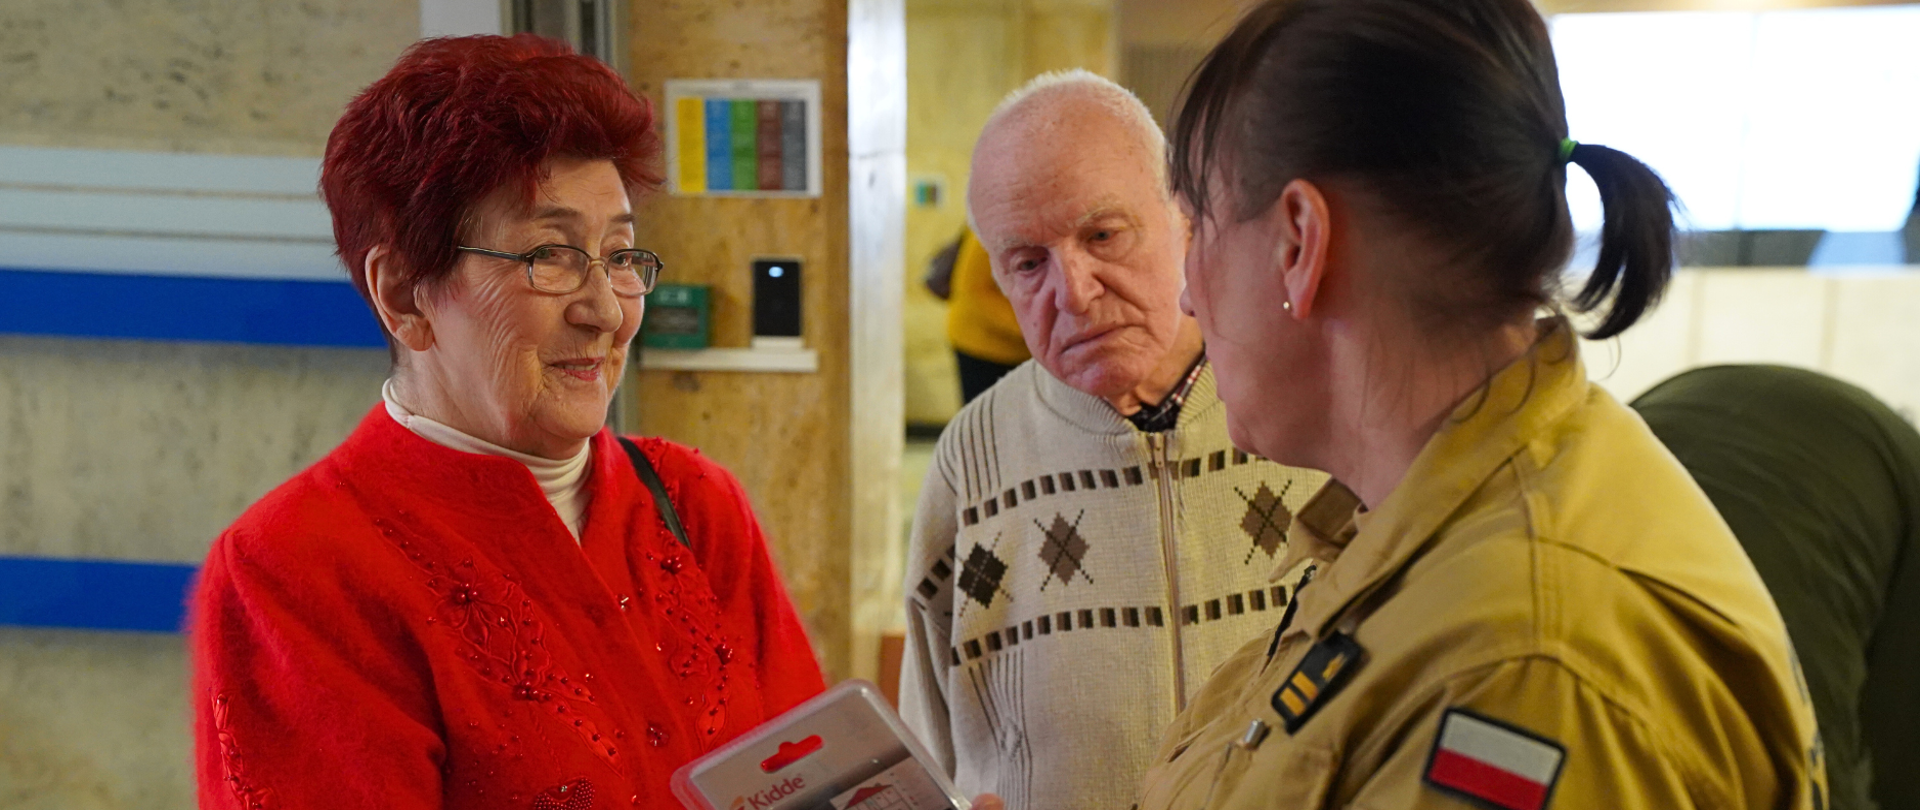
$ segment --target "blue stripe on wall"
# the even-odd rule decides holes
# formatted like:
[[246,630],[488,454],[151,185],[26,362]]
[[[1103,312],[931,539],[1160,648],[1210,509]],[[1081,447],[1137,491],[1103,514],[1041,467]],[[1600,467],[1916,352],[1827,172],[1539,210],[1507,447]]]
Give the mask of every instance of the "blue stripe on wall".
[[369,309],[349,282],[160,276],[11,269],[0,269],[0,332],[58,336],[225,342],[332,347],[384,347],[386,343]]
[[197,566],[177,564],[11,557],[0,557],[0,625],[156,632],[178,632],[183,626],[186,602]]

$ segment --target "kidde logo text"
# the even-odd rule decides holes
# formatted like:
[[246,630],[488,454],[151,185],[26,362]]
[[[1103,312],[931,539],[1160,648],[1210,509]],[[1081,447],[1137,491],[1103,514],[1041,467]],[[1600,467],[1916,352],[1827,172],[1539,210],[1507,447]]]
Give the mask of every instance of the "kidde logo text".
[[730,805],[730,810],[766,810],[782,799],[792,795],[805,787],[804,777],[793,777],[757,793],[739,797]]

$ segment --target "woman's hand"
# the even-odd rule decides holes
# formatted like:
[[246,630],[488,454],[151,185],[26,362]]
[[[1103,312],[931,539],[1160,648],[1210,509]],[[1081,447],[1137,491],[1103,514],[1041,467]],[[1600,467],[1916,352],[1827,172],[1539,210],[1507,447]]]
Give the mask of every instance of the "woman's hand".
[[993,794],[981,794],[973,799],[972,806],[972,810],[1005,810],[1004,802],[1000,798]]

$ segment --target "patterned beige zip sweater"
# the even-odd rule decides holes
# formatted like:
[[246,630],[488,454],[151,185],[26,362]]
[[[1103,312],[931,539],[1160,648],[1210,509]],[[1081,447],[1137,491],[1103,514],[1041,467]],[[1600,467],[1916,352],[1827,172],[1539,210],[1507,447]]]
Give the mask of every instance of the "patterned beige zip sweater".
[[1291,594],[1272,578],[1294,511],[1327,480],[1323,473],[1285,467],[1239,452],[1231,444],[1210,368],[1203,370],[1171,432],[1143,434],[1102,400],[1072,389],[1029,361],[961,411],[943,434],[917,510],[907,568],[908,641],[901,686],[901,713],[969,795],[990,791],[1006,799],[1010,809],[1130,807],[1161,732],[1214,668],[1248,640],[1274,627]]

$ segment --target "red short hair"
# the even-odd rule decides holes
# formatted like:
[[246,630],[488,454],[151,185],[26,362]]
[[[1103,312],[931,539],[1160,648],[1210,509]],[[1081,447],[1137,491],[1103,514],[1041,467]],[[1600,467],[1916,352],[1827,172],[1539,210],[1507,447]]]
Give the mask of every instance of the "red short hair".
[[338,251],[361,295],[372,301],[365,274],[365,257],[374,246],[387,244],[400,261],[402,275],[410,284],[435,279],[453,270],[460,228],[473,206],[500,187],[516,186],[532,201],[545,161],[558,157],[611,161],[631,194],[658,187],[662,179],[654,165],[663,151],[650,103],[634,94],[611,68],[557,41],[529,34],[428,39],[411,46],[388,73],[352,100],[329,137],[321,174],[321,192],[331,212]]

